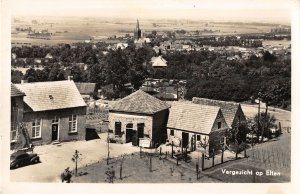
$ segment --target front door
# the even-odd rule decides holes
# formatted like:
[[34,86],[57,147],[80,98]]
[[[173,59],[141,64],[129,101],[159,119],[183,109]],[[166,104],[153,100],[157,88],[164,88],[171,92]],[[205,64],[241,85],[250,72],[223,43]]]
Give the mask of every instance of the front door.
[[58,124],[52,124],[52,141],[58,140]]
[[144,138],[144,123],[138,123],[137,126],[137,136],[138,146],[139,144],[139,140],[140,138]]
[[188,146],[189,140],[189,134],[184,132],[182,132],[182,145],[184,148]]

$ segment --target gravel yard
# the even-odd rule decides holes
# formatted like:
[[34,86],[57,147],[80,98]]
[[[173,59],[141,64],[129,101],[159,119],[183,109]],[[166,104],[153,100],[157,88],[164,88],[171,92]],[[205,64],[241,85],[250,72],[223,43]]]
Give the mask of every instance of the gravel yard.
[[[60,182],[60,175],[64,170],[65,168],[70,167],[70,170],[73,170],[75,166],[71,159],[76,149],[82,154],[81,159],[78,164],[79,168],[87,165],[95,163],[106,158],[107,156],[107,145],[106,141],[107,133],[104,134],[100,134],[100,139],[93,140],[89,141],[83,141],[65,142],[61,144],[53,145],[47,145],[39,146],[35,147],[34,152],[40,156],[41,163],[33,165],[23,167],[16,169],[10,171],[11,181],[26,182],[34,181],[35,182]],[[110,144],[110,156],[114,157],[122,155],[120,154],[137,152],[139,147],[135,147],[130,144]]]

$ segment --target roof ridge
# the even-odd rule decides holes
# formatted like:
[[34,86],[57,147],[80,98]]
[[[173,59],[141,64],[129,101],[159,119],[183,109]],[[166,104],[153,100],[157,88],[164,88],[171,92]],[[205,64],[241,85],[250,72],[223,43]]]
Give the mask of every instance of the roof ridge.
[[241,104],[236,102],[230,101],[225,101],[213,99],[205,98],[197,97],[193,97],[192,100],[193,103],[195,100],[204,100],[212,102],[221,103],[230,104],[239,105]]

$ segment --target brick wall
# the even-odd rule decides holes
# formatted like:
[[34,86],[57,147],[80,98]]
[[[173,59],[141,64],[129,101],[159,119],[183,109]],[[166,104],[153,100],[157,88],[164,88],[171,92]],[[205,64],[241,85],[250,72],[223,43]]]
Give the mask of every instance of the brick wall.
[[[86,107],[80,107],[76,108],[64,109],[45,111],[37,112],[28,112],[24,113],[24,121],[27,127],[30,137],[32,134],[32,121],[35,119],[41,119],[41,138],[37,138],[35,139],[31,138],[32,143],[35,145],[48,144],[52,142],[52,120],[56,116],[59,120],[59,126],[58,128],[59,132],[58,137],[61,142],[65,141],[80,140],[84,140],[86,131],[85,127],[86,121]],[[73,133],[69,133],[69,115],[77,115],[77,132]]]
[[134,124],[133,125],[133,130],[137,131],[137,124],[140,123],[144,123],[144,134],[152,138],[153,116],[149,115],[145,115],[132,113],[131,113],[109,112],[109,129],[113,131],[114,134],[115,132],[115,122],[121,122],[121,132],[122,136],[121,138],[124,143],[126,142],[126,125],[130,123]]

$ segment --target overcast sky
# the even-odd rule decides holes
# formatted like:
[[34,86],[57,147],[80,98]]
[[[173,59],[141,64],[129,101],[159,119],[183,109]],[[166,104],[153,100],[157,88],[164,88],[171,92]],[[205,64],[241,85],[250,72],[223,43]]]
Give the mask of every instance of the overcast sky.
[[285,22],[290,22],[291,8],[298,0],[11,0],[11,12],[13,16],[25,15],[66,16],[92,16],[101,17],[124,18],[158,19],[178,19],[223,20],[248,21]]

